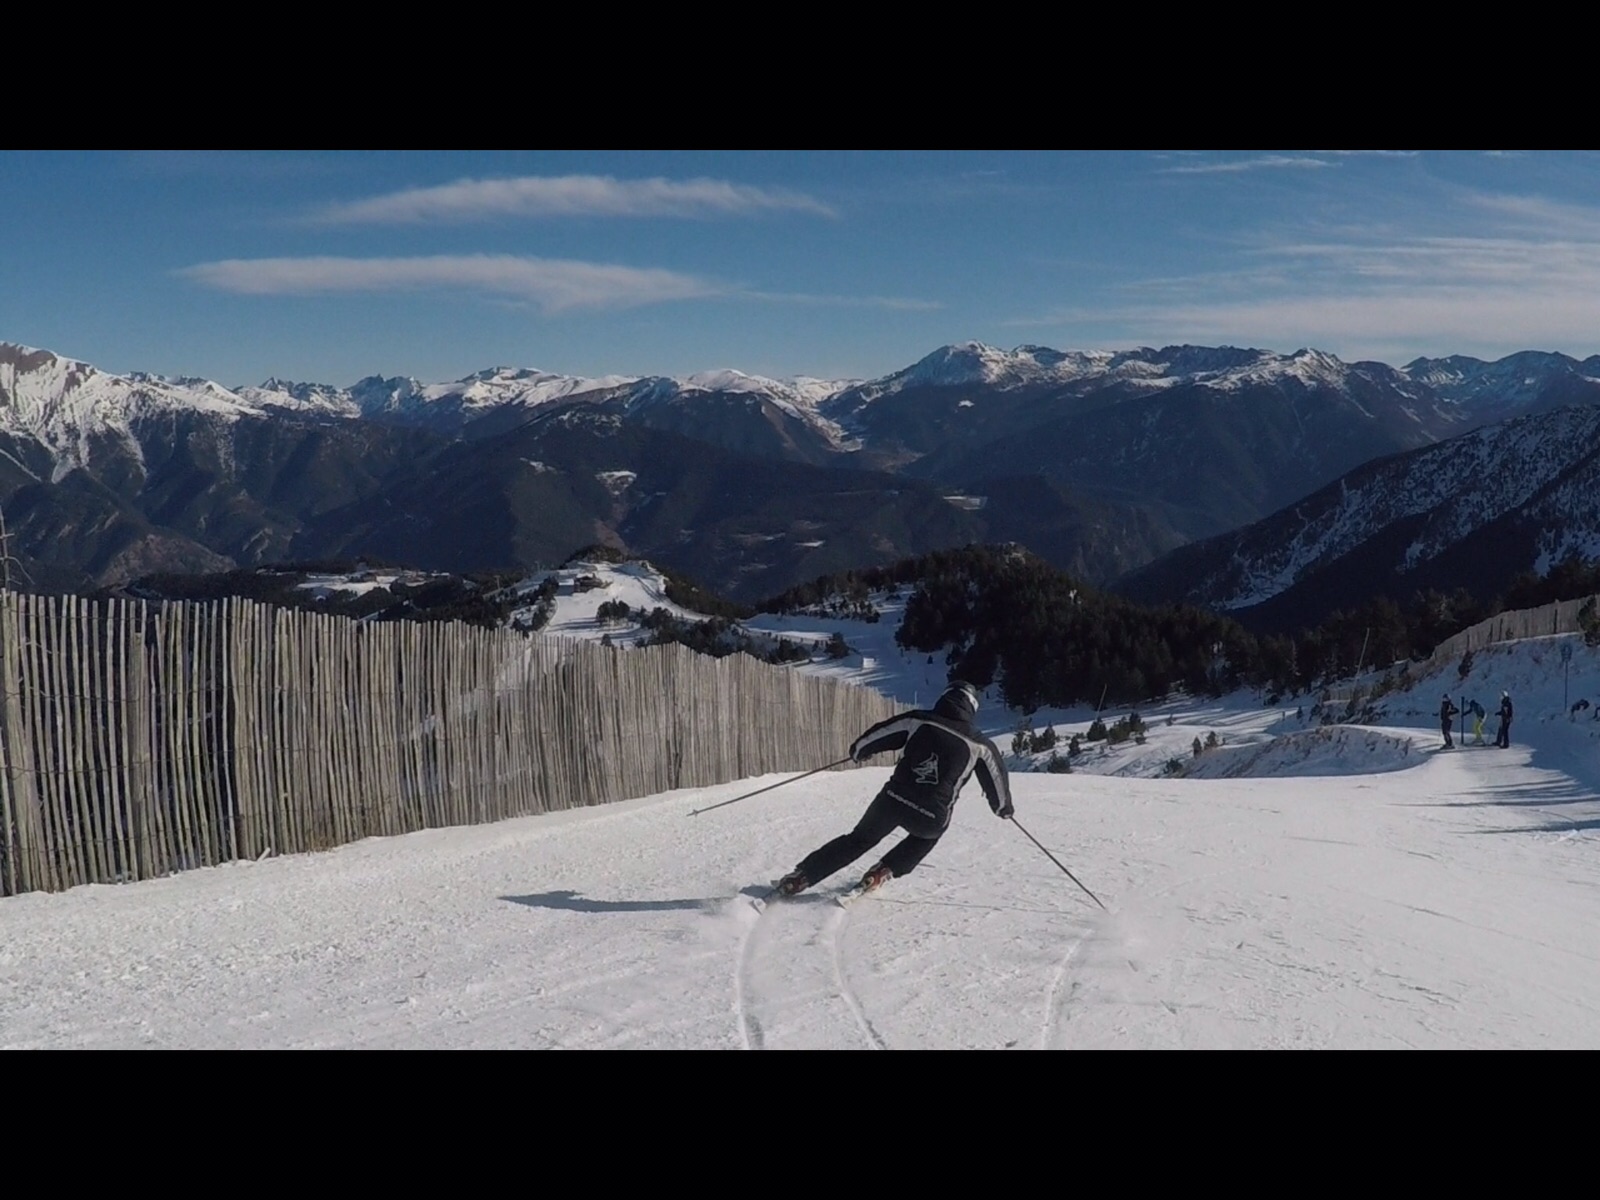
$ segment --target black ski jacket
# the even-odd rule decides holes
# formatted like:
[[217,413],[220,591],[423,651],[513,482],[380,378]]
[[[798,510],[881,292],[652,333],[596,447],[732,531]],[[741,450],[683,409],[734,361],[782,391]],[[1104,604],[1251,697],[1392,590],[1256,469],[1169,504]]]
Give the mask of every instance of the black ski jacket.
[[967,780],[975,775],[993,811],[1003,817],[1011,815],[1012,805],[1007,774],[1000,754],[994,743],[969,722],[929,710],[914,710],[882,721],[869,728],[851,745],[851,757],[858,762],[877,753],[905,748],[884,792],[920,816],[925,829],[941,831],[948,826],[956,799]]

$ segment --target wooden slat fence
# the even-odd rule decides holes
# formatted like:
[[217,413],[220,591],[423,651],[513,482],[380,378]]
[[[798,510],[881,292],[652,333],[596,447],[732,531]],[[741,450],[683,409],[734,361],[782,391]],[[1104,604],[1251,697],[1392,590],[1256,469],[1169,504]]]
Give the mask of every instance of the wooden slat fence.
[[199,866],[330,848],[364,838],[555,811],[774,772],[808,770],[841,757],[860,730],[897,710],[877,692],[807,676],[741,655],[713,659],[674,645],[627,650],[451,623],[366,623],[232,599],[209,603],[102,601],[0,592],[0,895],[156,877]]
[[1487,619],[1440,642],[1428,659],[1430,667],[1458,659],[1468,650],[1477,650],[1494,643],[1579,632],[1582,628],[1576,616],[1589,597],[1555,602],[1531,609],[1508,611]]

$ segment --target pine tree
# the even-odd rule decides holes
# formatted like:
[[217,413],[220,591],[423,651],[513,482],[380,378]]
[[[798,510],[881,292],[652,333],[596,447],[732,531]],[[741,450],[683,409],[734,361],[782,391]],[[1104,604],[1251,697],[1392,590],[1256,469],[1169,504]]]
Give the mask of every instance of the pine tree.
[[1597,610],[1596,597],[1590,596],[1579,609],[1577,616],[1578,623],[1583,633],[1585,645],[1591,647],[1600,646],[1600,614]]

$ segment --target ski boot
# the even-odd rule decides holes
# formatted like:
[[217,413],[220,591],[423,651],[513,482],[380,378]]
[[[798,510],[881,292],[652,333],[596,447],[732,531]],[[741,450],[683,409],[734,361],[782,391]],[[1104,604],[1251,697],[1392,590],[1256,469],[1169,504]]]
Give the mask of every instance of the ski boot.
[[879,864],[865,874],[857,887],[860,893],[865,893],[875,890],[894,877],[892,870],[885,865]]
[[894,876],[891,869],[880,864],[866,873],[856,885],[836,898],[840,906],[847,907],[857,900],[875,891]]

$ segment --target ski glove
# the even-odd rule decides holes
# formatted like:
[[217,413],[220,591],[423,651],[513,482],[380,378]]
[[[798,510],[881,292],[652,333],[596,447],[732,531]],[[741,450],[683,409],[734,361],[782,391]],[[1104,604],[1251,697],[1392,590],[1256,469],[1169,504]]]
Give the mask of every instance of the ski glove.
[[1001,807],[996,810],[996,815],[1003,819],[1008,819],[1012,817],[1014,813],[1014,807],[1008,799]]

